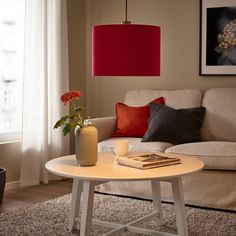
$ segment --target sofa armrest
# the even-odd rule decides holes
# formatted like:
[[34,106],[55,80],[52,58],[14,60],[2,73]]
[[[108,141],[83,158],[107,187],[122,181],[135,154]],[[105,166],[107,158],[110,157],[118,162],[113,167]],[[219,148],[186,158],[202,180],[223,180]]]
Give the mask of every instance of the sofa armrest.
[[96,118],[90,119],[94,126],[97,128],[98,132],[98,140],[99,142],[105,139],[110,138],[115,130],[116,122],[116,117],[114,116],[110,117],[108,117]]

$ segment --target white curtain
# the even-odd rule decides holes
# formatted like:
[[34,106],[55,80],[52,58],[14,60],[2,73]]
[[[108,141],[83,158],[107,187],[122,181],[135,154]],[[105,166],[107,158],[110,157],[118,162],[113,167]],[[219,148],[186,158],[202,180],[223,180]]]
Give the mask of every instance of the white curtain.
[[23,119],[22,156],[20,182],[22,186],[36,185],[41,182],[48,183],[48,173],[45,167],[45,163],[49,160],[69,153],[69,137],[64,137],[60,129],[53,129],[55,122],[63,115],[67,114],[67,108],[60,103],[60,97],[64,92],[68,91],[69,78],[68,73],[68,50],[67,27],[67,17],[66,0],[26,0],[25,48],[24,72],[23,83]]

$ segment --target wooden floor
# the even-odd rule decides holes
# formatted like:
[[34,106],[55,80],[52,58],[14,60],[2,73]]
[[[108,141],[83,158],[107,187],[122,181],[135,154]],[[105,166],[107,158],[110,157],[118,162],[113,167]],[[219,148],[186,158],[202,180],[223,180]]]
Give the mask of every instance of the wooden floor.
[[71,193],[72,187],[72,180],[68,179],[66,180],[54,181],[47,185],[42,184],[38,186],[27,187],[23,187],[11,190],[5,191],[2,205],[0,205],[0,212],[6,212],[18,208],[33,205],[33,204],[45,201],[62,196],[68,193]]

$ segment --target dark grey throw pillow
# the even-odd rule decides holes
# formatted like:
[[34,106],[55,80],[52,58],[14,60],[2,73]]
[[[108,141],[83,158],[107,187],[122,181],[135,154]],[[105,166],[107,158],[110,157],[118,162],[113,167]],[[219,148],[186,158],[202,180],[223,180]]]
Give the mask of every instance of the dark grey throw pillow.
[[169,142],[175,144],[179,144],[191,142],[196,142],[201,140],[200,133],[200,128],[201,128],[205,112],[205,107],[200,107],[185,109],[176,109],[160,104],[150,103],[150,109],[151,113],[148,122],[148,128],[142,139],[142,142],[160,141]]

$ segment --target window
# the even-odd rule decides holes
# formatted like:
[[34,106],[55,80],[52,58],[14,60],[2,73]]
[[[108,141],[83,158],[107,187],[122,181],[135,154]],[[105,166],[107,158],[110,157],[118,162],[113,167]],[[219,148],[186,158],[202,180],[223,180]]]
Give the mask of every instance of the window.
[[23,66],[24,33],[25,0],[0,0],[0,142],[20,139],[22,120],[21,122],[22,112],[22,88]]

